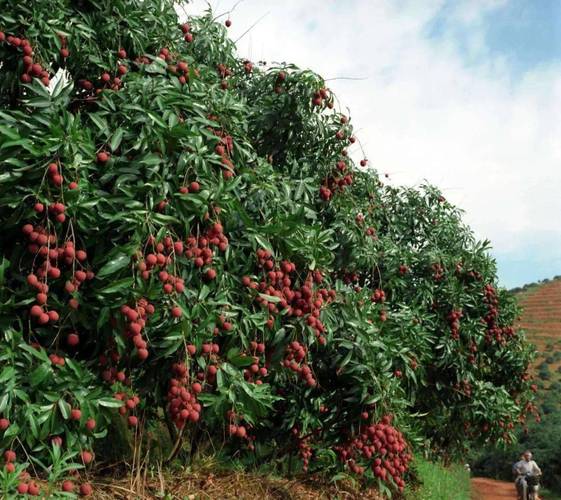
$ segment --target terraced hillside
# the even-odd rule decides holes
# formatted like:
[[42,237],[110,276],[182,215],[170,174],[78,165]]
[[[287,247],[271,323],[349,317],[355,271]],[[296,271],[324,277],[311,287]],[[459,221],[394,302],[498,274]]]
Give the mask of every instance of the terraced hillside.
[[535,370],[544,387],[549,387],[553,382],[561,380],[561,277],[551,281],[533,286],[519,293],[519,299],[523,312],[518,326],[526,331],[530,340],[537,345],[539,353],[535,366]]

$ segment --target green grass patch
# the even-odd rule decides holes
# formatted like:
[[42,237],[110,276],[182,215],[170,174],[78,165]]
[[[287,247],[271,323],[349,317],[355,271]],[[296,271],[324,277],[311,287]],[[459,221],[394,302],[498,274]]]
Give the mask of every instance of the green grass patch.
[[463,465],[456,464],[446,467],[439,463],[430,462],[420,457],[416,457],[414,465],[418,477],[419,485],[416,489],[406,489],[405,499],[409,500],[470,500],[470,476],[469,472],[465,470]]

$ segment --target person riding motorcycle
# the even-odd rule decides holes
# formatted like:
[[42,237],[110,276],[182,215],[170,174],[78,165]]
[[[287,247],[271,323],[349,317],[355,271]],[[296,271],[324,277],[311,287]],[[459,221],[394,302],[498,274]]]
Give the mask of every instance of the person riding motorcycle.
[[537,499],[537,493],[538,487],[537,480],[542,474],[541,470],[534,460],[532,460],[532,455],[531,451],[527,450],[522,455],[520,460],[513,465],[513,472],[515,476],[515,483],[519,500],[527,500],[530,493],[531,495],[529,498]]

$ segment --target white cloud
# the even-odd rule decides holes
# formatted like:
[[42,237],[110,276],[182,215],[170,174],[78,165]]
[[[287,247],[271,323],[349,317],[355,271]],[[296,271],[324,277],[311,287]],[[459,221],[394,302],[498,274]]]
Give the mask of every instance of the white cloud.
[[[440,186],[448,198],[466,211],[466,220],[480,236],[491,240],[498,254],[518,254],[552,232],[560,231],[561,197],[558,192],[561,187],[561,73],[558,66],[540,66],[522,75],[513,73],[504,58],[491,54],[485,44],[482,15],[504,4],[508,0],[448,2],[440,0],[421,2],[411,0],[402,2],[357,0],[342,2],[319,0],[300,1],[244,0],[232,12],[231,36],[234,40],[265,13],[265,18],[237,44],[241,56],[270,61],[288,61],[314,69],[326,77],[363,77],[364,81],[332,80],[328,83],[344,105],[350,108],[354,124],[371,162],[381,173],[390,172],[391,182],[413,185],[427,180]],[[454,29],[430,40],[426,36],[427,25],[440,13],[469,36],[460,48]],[[234,6],[234,0],[211,2],[218,14]],[[189,13],[199,13],[207,3],[197,0],[186,7]],[[539,259],[558,257],[561,249],[552,248]],[[468,53],[467,63],[462,50]]]

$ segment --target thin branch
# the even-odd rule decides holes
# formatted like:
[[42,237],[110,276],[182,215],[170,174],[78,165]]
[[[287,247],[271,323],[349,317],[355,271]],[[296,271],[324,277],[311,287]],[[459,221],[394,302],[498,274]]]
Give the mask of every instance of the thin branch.
[[270,14],[270,11],[264,14],[247,29],[241,36],[237,38],[237,39],[233,42],[237,44],[239,40],[240,40],[248,33],[260,22],[268,15]]
[[167,463],[171,462],[177,455],[181,447],[183,435],[183,433],[185,426],[183,426],[178,433],[176,441],[169,455],[165,461]]
[[368,80],[368,77],[335,77],[331,78],[325,78],[324,81],[344,80],[350,80],[357,81]]
[[220,18],[226,15],[230,16],[231,13],[236,9],[238,5],[244,1],[245,0],[238,0],[231,9],[223,13],[218,15],[213,18],[213,21],[215,21]]

